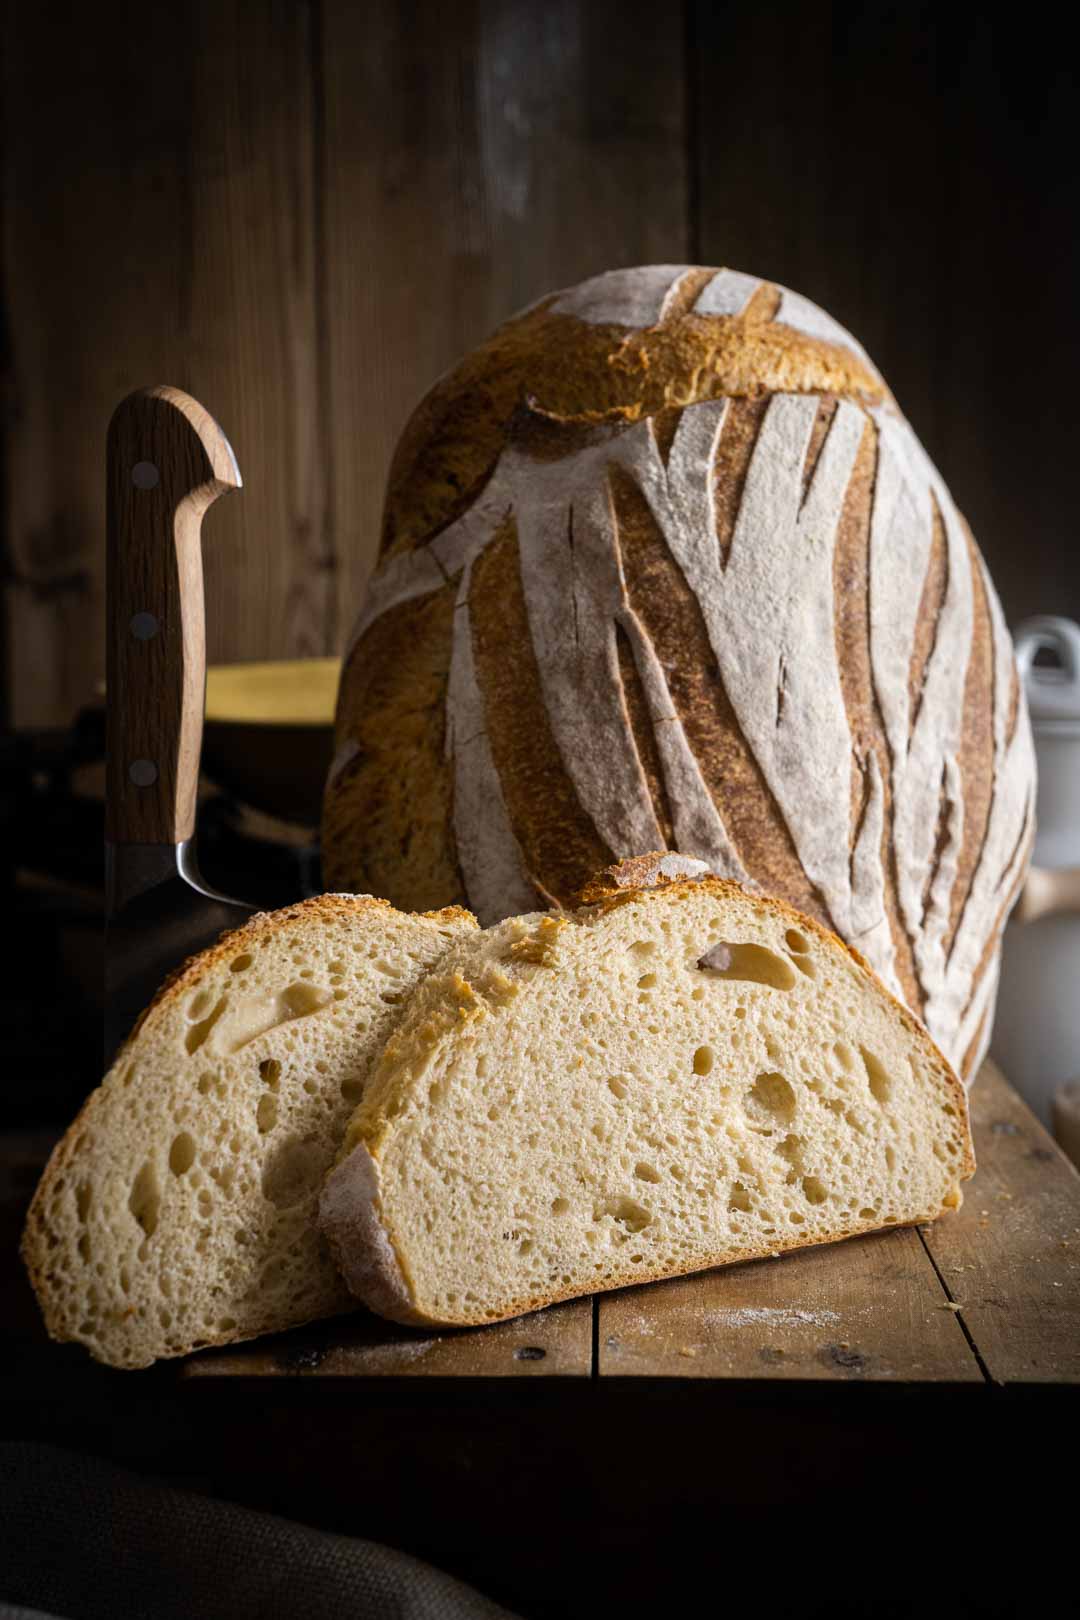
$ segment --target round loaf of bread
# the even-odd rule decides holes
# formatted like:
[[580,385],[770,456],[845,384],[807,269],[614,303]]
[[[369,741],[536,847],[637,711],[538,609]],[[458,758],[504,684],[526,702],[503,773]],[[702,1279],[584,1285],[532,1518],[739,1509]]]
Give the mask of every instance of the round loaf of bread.
[[572,902],[591,873],[609,862],[663,847],[704,860],[716,872],[780,897],[837,931],[916,1012],[954,1065],[970,1077],[989,1040],[1002,927],[1023,877],[1032,837],[1034,770],[1029,725],[1002,612],[968,527],[867,354],[841,326],[802,296],[735,270],[651,265],[612,272],[545,299],[513,318],[436,385],[407,424],[389,476],[381,556],[346,655],[324,819],[326,873],[332,886],[375,891],[412,910],[464,902],[487,924],[545,901]]

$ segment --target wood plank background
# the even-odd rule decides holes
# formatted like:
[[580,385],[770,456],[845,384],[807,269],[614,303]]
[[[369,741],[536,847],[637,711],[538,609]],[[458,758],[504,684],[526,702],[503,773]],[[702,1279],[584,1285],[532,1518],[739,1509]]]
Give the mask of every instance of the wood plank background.
[[865,340],[974,524],[1012,621],[1037,610],[1080,614],[1080,574],[1072,534],[1072,381],[1080,348],[1080,185],[1072,158],[1071,67],[1044,35],[950,8],[856,3],[658,6],[633,0],[465,0],[453,7],[426,0],[178,0],[170,7],[46,4],[6,7],[3,264],[5,671],[19,725],[65,724],[103,675],[103,440],[110,409],[134,385],[167,381],[191,390],[216,414],[235,445],[247,487],[206,524],[209,654],[218,660],[315,654],[339,649],[374,555],[385,467],[410,408],[453,359],[516,308],[552,288],[614,265],[653,260],[728,263],[784,281],[824,304]]

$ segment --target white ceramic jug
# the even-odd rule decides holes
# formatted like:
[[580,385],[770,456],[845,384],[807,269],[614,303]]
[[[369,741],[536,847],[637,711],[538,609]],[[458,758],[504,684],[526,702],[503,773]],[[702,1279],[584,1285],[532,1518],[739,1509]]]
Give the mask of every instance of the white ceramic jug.
[[1063,618],[1044,616],[1026,620],[1015,633],[1017,657],[1031,715],[1038,769],[1037,820],[1033,862],[1021,898],[1005,933],[992,1055],[1032,1108],[1049,1125],[1053,1095],[1064,1083],[1080,1078],[1080,625]]

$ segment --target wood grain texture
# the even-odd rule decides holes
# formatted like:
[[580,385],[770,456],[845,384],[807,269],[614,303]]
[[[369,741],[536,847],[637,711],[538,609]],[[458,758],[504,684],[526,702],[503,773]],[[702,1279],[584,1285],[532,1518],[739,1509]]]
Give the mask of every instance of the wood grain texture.
[[343,645],[376,554],[385,478],[398,432],[418,400],[452,362],[516,309],[548,291],[614,265],[681,259],[686,249],[685,86],[682,29],[660,8],[606,1],[560,0],[540,8],[519,0],[472,0],[449,9],[431,0],[405,6],[354,6],[346,0],[326,0],[321,67],[325,86],[324,265],[327,419],[333,422],[332,530],[341,568],[337,637]]
[[[1080,614],[1080,568],[1061,523],[1072,504],[1063,354],[1075,356],[1080,337],[1073,315],[1080,235],[1066,220],[1077,202],[1067,64],[1050,58],[1037,31],[1016,30],[1002,13],[973,17],[924,3],[889,9],[840,0],[816,7],[735,9],[689,0],[696,148],[694,190],[700,204],[694,257],[777,279],[819,302],[864,342],[972,525],[1011,620],[1040,610]],[[718,62],[726,64],[722,95],[713,88]]]
[[110,0],[104,5],[65,11],[62,51],[46,8],[8,7],[6,12],[5,273],[12,356],[9,384],[8,611],[15,681],[14,719],[21,724],[67,723],[104,674],[104,438],[109,415],[128,391],[164,379],[195,393],[228,429],[249,479],[246,497],[215,514],[214,550],[206,571],[210,661],[328,651],[330,580],[323,538],[315,361],[311,4],[184,1],[166,11]]
[[991,1380],[1000,1383],[1080,1383],[1080,1175],[995,1065],[986,1062],[972,1090],[971,1104],[978,1170],[958,1214],[922,1230],[923,1240]]
[[[190,56],[174,44],[188,33],[185,5],[172,17],[116,13],[117,31],[108,30],[101,10],[68,11],[63,51],[56,48],[56,20],[42,8],[8,7],[5,13],[5,289],[13,364],[8,383],[10,478],[7,494],[7,607],[15,688],[12,719],[19,724],[65,724],[104,673],[104,443],[110,413],[131,388],[164,379],[185,385],[190,371],[180,342],[183,289],[189,254],[182,128],[190,85]],[[148,56],[156,63],[152,77],[142,71]]]
[[195,1380],[226,1377],[276,1377],[299,1374],[358,1378],[454,1378],[589,1377],[592,1370],[592,1300],[583,1298],[477,1331],[442,1333],[408,1329],[363,1312],[293,1334],[192,1358],[184,1364],[184,1376]]
[[168,385],[137,392],[119,405],[109,425],[107,459],[107,656],[108,708],[106,833],[112,843],[177,844],[193,836],[202,737],[206,663],[201,525],[204,513],[219,495],[242,484],[233,452],[217,424],[195,400]]
[[905,1229],[794,1254],[777,1261],[766,1261],[704,1273],[602,1298],[599,1302],[599,1363],[601,1375],[676,1378],[980,1383],[983,1374],[946,1302],[945,1294],[915,1230]]

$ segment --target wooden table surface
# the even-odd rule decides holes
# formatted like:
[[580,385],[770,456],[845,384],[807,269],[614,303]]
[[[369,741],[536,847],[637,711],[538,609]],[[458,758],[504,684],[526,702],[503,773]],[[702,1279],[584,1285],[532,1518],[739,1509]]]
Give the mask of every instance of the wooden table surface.
[[[1032,1569],[1023,1561],[1023,1592],[1000,1558],[965,1560],[961,1594],[950,1546],[1014,1547],[1023,1543],[1023,1514],[1043,1546],[1074,1495],[1051,1487],[1080,1430],[1080,1176],[999,1073],[987,1065],[972,1091],[978,1170],[960,1211],[925,1229],[896,1230],[788,1256],[569,1303],[488,1329],[432,1335],[359,1314],[131,1375],[96,1366],[79,1347],[49,1344],[13,1249],[49,1136],[0,1139],[0,1437],[58,1443],[209,1494],[406,1549],[469,1581],[526,1618],[688,1613],[702,1581],[713,1578],[719,1531],[745,1554],[736,1573],[725,1563],[725,1594],[732,1603],[758,1602],[756,1577],[781,1523],[790,1561],[812,1568],[841,1501],[847,1538],[877,1547],[884,1498],[920,1506],[919,1560],[890,1564],[890,1590],[898,1603],[910,1574],[910,1610],[927,1620],[926,1585],[931,1569],[950,1618],[1030,1612]],[[947,1509],[948,1536],[933,1536],[934,1515]]]
[[963,1209],[927,1227],[898,1229],[761,1261],[571,1302],[488,1328],[446,1334],[410,1330],[362,1313],[273,1339],[190,1358],[180,1376],[191,1379],[300,1376],[367,1378],[637,1378],[973,1384],[1080,1381],[1080,1175],[993,1064],[986,1063],[971,1094],[978,1174],[965,1188]]

